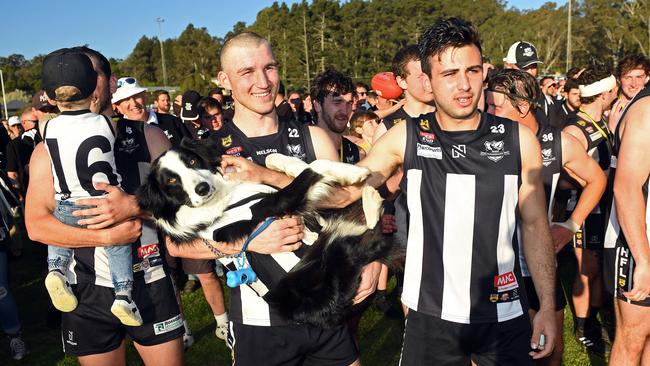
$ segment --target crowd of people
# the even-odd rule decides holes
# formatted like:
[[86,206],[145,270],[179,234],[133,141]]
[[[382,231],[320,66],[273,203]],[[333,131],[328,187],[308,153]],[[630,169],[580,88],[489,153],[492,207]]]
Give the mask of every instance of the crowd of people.
[[[609,357],[610,365],[650,364],[650,323],[643,320],[650,312],[650,255],[648,239],[648,185],[650,153],[644,138],[650,133],[649,60],[642,55],[627,55],[611,70],[597,62],[572,69],[562,76],[544,75],[535,45],[522,40],[511,45],[498,70],[483,57],[477,29],[464,19],[440,19],[423,33],[419,42],[396,51],[390,71],[379,73],[368,86],[331,67],[314,77],[310,90],[285,90],[270,43],[258,34],[244,32],[226,39],[220,54],[219,86],[204,95],[191,89],[172,98],[165,89],[151,93],[130,75],[113,75],[107,58],[88,47],[61,48],[45,56],[41,90],[33,96],[31,107],[4,122],[0,132],[1,163],[0,183],[0,325],[9,339],[12,357],[18,361],[28,353],[8,279],[7,253],[20,255],[20,246],[12,244],[12,227],[20,228],[22,215],[30,240],[48,245],[45,285],[54,307],[60,313],[63,350],[84,365],[125,363],[125,339],[128,335],[146,365],[183,365],[183,351],[195,342],[183,309],[180,291],[194,291],[199,285],[216,321],[215,337],[227,342],[235,365],[360,365],[358,325],[364,310],[373,305],[388,316],[406,318],[400,365],[464,364],[489,365],[561,365],[565,308],[570,304],[576,340],[589,352]],[[171,148],[181,148],[183,140],[211,139],[223,156],[222,171],[226,179],[252,181],[283,188],[293,179],[264,167],[265,156],[277,152],[311,162],[319,158],[364,166],[372,172],[366,183],[376,186],[385,200],[381,231],[406,253],[402,272],[377,261],[364,267],[350,318],[332,330],[289,322],[246,285],[230,289],[230,303],[226,305],[221,278],[227,270],[214,259],[239,253],[243,244],[200,240],[193,243],[175,243],[161,234],[133,196],[156,158]],[[247,244],[246,250],[268,255],[267,266],[282,276],[305,256],[304,224],[299,216],[279,217]],[[361,198],[361,186],[342,187],[328,205],[341,208]],[[402,306],[392,303],[387,292],[391,272],[395,277]],[[576,267],[566,282],[558,275]]]

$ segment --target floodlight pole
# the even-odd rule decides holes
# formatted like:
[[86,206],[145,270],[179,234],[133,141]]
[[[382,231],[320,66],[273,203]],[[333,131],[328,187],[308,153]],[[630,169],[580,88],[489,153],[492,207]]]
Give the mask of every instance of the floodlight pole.
[[572,51],[571,36],[572,14],[572,1],[568,0],[568,14],[567,37],[567,43],[566,50],[567,54],[566,69],[566,73],[571,68],[572,60]]
[[161,17],[157,17],[154,21],[158,23],[159,33],[159,39],[161,51],[162,68],[163,76],[163,82],[164,86],[167,86],[167,79],[166,72],[165,59],[163,42],[162,37],[161,22],[162,24],[165,20]]
[[0,68],[0,82],[2,91],[3,103],[4,115],[4,119],[8,119],[8,114],[5,95],[5,90],[3,76],[2,70]]

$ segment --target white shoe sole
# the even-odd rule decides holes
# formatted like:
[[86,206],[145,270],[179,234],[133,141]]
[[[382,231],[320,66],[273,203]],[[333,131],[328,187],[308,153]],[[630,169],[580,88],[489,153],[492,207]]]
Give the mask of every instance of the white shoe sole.
[[77,307],[78,303],[76,297],[68,286],[66,286],[65,280],[62,275],[58,275],[53,272],[50,272],[45,279],[45,285],[55,308],[63,312],[71,312]]

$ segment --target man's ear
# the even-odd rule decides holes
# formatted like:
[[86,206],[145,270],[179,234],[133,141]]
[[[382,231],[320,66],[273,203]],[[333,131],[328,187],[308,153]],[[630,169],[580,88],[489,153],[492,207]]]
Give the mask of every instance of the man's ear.
[[322,107],[319,101],[315,99],[312,99],[312,105],[314,109],[317,113],[318,114],[322,114]]
[[518,109],[521,117],[525,117],[531,110],[531,106],[529,102],[522,101],[518,101],[517,104]]
[[232,87],[228,77],[226,73],[223,70],[218,72],[217,78],[219,81],[219,82],[225,89],[232,90]]
[[400,76],[396,76],[396,81],[399,87],[406,91],[407,88],[407,84],[405,79]]

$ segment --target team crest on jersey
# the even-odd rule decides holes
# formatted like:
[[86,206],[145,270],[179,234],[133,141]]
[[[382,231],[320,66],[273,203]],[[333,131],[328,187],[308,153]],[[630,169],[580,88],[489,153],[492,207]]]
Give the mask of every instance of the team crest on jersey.
[[221,138],[221,143],[223,147],[230,147],[232,143],[232,135],[228,135],[227,137]]
[[553,162],[556,160],[556,157],[554,156],[551,148],[546,148],[548,149],[542,149],[542,154],[543,164],[546,168],[547,167]]
[[587,125],[586,124],[585,121],[579,120],[577,121],[578,125],[583,126],[583,127]]
[[299,144],[295,145],[289,144],[287,144],[286,149],[288,155],[294,157],[301,159],[304,159],[306,155],[303,151],[302,146]]
[[499,141],[494,140],[490,141],[484,141],[484,151],[480,151],[480,155],[486,157],[493,162],[497,162],[503,159],[504,156],[510,155],[510,152],[505,150],[505,145],[504,141]]
[[133,153],[139,146],[140,145],[136,143],[135,138],[131,137],[127,138],[124,138],[120,140],[119,139],[119,144],[117,148],[119,151],[128,153],[129,154]]
[[426,131],[429,131],[430,129],[429,121],[425,119],[421,119],[419,124],[422,129]]

